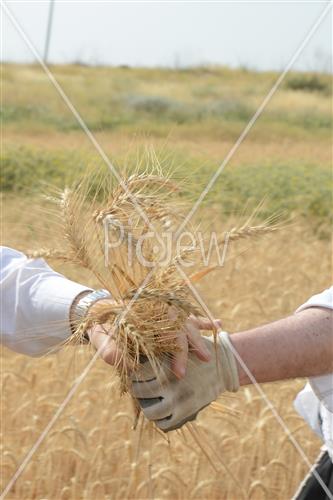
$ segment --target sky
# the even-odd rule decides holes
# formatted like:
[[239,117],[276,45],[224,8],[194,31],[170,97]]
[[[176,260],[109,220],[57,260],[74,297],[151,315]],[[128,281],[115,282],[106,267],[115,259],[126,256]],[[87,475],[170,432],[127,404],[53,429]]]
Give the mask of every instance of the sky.
[[[283,70],[325,7],[328,1],[236,1],[230,2],[203,1],[199,2],[179,1],[120,1],[83,1],[55,0],[52,30],[49,53],[49,63],[61,63],[80,62],[89,64],[184,67],[194,65],[216,64],[260,70]],[[47,23],[50,1],[20,1],[8,1],[5,3],[41,55],[44,51]],[[310,71],[330,71],[332,52],[332,14],[328,13],[292,69]],[[1,59],[6,61],[23,62],[32,62],[35,58],[6,14],[2,11],[2,44]]]

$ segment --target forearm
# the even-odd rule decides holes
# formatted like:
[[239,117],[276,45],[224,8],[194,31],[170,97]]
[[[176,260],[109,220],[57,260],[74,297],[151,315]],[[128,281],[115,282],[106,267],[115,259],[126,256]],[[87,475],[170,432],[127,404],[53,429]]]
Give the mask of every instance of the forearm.
[[[278,321],[249,330],[233,334],[230,338],[237,352],[257,382],[270,382],[292,378],[317,376],[333,372],[333,333],[332,329],[333,317],[333,311],[328,309],[313,307]],[[241,386],[252,382],[238,360],[238,368]]]
[[0,272],[0,285],[2,313],[1,318],[1,342],[9,348],[17,352],[33,356],[39,356],[53,349],[69,337],[72,333],[69,320],[71,307],[76,297],[84,291],[90,290],[85,287],[69,280],[54,271],[41,259],[27,259],[25,255],[13,249],[1,247],[0,252],[1,261]]

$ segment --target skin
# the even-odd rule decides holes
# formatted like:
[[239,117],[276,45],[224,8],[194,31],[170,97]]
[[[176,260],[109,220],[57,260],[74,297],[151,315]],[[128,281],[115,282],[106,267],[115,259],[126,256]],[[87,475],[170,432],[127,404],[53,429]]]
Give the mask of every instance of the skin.
[[[305,377],[318,376],[333,372],[333,310],[317,307],[311,307],[286,318],[248,330],[231,334],[229,339],[234,349],[233,353],[236,361],[240,385],[244,386],[255,382],[262,383]],[[156,384],[156,377],[148,381],[142,380],[140,386],[132,386],[140,405],[147,401],[148,394],[153,403],[148,406],[142,406],[143,411],[148,419],[155,421],[157,426],[166,432],[179,428],[204,407],[208,404],[212,395],[203,394],[195,384],[191,393],[191,381],[197,385],[196,374],[199,374],[201,388],[216,381],[217,394],[221,389],[220,384],[216,377],[216,365],[212,362],[204,366],[200,363],[190,365],[187,384],[182,382],[169,377],[167,388]],[[170,366],[179,379],[185,376],[189,348],[193,349],[196,355],[204,363],[212,358],[202,349],[200,330],[213,328],[215,326],[222,327],[206,319],[193,317],[188,319],[179,341],[180,350]],[[111,335],[100,331],[97,326],[88,334],[97,349],[105,342],[101,355],[104,360],[113,364],[119,354]],[[195,365],[197,372],[192,370]],[[174,314],[170,310],[170,317]],[[217,395],[213,392],[213,398]]]
[[[249,330],[232,334],[230,338],[234,347],[258,383],[275,381],[302,377],[309,377],[322,375],[333,372],[333,311],[325,308],[312,307],[281,320]],[[238,369],[240,385],[250,384],[251,380],[238,361]]]
[[[197,355],[198,359],[204,362],[210,360],[211,356],[204,343],[201,335],[200,330],[206,330],[221,329],[221,323],[219,319],[213,322],[208,319],[190,316],[187,321],[184,330],[178,335],[177,340],[179,351],[175,355],[171,364],[171,369],[178,378],[183,378],[185,375],[189,349]],[[93,346],[100,351],[101,358],[107,363],[111,365],[116,365],[120,358],[120,353],[112,336],[112,331],[107,332],[103,325],[97,325],[88,330],[88,335]],[[108,303],[113,301],[110,299],[102,299],[99,303],[104,302]],[[170,308],[170,318],[176,313]],[[90,308],[93,312],[94,304]]]
[[[333,372],[333,311],[325,308],[312,307],[283,319],[248,330],[232,334],[231,339],[233,346],[258,383],[269,382],[294,378],[315,376]],[[187,321],[185,329],[179,336],[178,344],[180,349],[173,359],[171,368],[177,377],[181,378],[185,376],[189,347],[202,362],[209,361],[211,357],[202,341],[200,330],[206,330],[221,329],[221,321],[190,317]],[[112,365],[116,364],[120,356],[112,336],[112,332],[107,333],[103,326],[95,326],[88,332],[91,342],[95,348],[101,350],[101,358],[106,362]],[[237,361],[240,384],[246,385],[252,382],[242,367],[241,363]]]

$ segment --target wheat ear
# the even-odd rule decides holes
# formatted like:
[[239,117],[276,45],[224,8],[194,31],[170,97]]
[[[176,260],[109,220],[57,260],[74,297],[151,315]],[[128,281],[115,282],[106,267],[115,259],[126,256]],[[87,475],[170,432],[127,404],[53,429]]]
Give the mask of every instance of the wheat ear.
[[41,258],[46,259],[50,259],[59,260],[65,262],[72,262],[72,258],[70,257],[66,254],[59,250],[55,249],[39,248],[41,249],[33,250],[28,250],[24,253],[26,254],[28,258],[35,259]]

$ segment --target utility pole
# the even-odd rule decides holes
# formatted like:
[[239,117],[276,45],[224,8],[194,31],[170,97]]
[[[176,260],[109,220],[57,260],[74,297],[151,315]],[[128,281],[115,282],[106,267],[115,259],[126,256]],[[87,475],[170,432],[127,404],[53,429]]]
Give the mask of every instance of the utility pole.
[[45,44],[44,53],[44,58],[43,58],[45,65],[47,62],[50,42],[51,36],[53,18],[54,6],[54,0],[50,0],[49,11],[47,29]]

